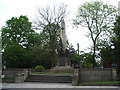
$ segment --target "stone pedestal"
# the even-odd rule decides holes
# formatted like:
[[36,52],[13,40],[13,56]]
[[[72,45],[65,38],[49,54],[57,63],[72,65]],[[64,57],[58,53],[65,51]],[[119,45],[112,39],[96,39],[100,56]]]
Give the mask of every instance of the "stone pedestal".
[[71,63],[69,58],[67,57],[58,57],[57,62],[57,66],[56,64],[57,67],[64,66],[71,66]]

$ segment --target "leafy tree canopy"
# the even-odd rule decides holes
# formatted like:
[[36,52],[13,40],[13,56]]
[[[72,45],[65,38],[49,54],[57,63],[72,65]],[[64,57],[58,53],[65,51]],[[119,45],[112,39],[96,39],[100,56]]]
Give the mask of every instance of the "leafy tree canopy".
[[29,48],[31,44],[32,45],[33,45],[31,41],[31,38],[33,38],[32,34],[33,35],[35,33],[33,29],[32,31],[31,24],[33,23],[29,22],[29,21],[27,17],[25,16],[20,16],[19,18],[15,17],[10,18],[12,19],[6,21],[6,25],[2,28],[2,39],[3,43],[2,41],[3,48],[7,47],[9,45],[13,45],[11,44],[15,45],[13,44],[20,45],[25,48]]
[[33,46],[35,42],[34,41],[34,37],[35,33],[33,29],[32,31],[31,21],[30,23],[29,20],[26,16],[19,16],[21,17],[16,18],[18,17],[13,17],[9,20],[6,21],[6,25],[2,27],[2,47],[4,51],[3,54],[3,62],[6,62],[7,67],[12,67],[16,68],[15,67],[19,68],[26,67],[31,67],[29,63],[30,63],[29,58],[28,60],[29,53],[32,48],[32,46]]
[[114,20],[115,20],[116,12],[117,11],[116,7],[115,7],[111,5],[104,4],[103,2],[99,1],[93,1],[91,2],[87,2],[80,6],[78,10],[78,12],[76,16],[76,20],[75,18],[74,23],[76,25],[81,25],[88,28],[88,35],[91,39],[93,43],[93,51],[92,49],[93,55],[93,68],[96,64],[96,59],[95,61],[96,55],[96,51],[98,48],[98,42],[99,44],[101,40],[104,40],[109,38],[105,38],[109,35],[109,36],[111,35],[107,32],[110,32],[111,29],[110,29],[113,24]]

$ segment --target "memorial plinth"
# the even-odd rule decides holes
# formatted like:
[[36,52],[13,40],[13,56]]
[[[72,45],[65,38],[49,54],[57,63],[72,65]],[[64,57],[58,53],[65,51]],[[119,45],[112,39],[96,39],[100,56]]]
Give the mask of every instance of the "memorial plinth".
[[70,62],[71,63],[69,58],[67,57],[58,57],[57,62],[57,66],[60,66],[58,67],[63,66],[70,66]]

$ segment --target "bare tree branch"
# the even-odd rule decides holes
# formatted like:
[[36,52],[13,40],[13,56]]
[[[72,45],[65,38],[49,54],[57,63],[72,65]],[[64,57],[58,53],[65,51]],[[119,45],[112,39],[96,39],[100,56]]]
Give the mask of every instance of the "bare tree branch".
[[35,26],[33,27],[37,26],[35,27],[41,29],[44,27],[48,24],[54,23],[55,24],[59,24],[62,20],[66,18],[67,12],[66,11],[67,5],[66,5],[62,3],[63,4],[58,5],[60,6],[55,6],[54,4],[53,8],[49,6],[45,7],[47,8],[42,8],[38,9],[38,15],[36,16],[36,20],[34,22]]

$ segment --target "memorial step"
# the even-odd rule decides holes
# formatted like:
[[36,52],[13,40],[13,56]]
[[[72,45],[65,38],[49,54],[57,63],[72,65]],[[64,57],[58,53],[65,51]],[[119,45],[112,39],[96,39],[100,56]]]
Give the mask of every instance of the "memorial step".
[[31,76],[30,74],[26,80],[26,82],[47,82],[51,83],[49,82],[54,83],[52,82],[57,83],[71,83],[72,81],[72,75],[42,75],[38,74],[40,75],[36,74],[32,74]]

